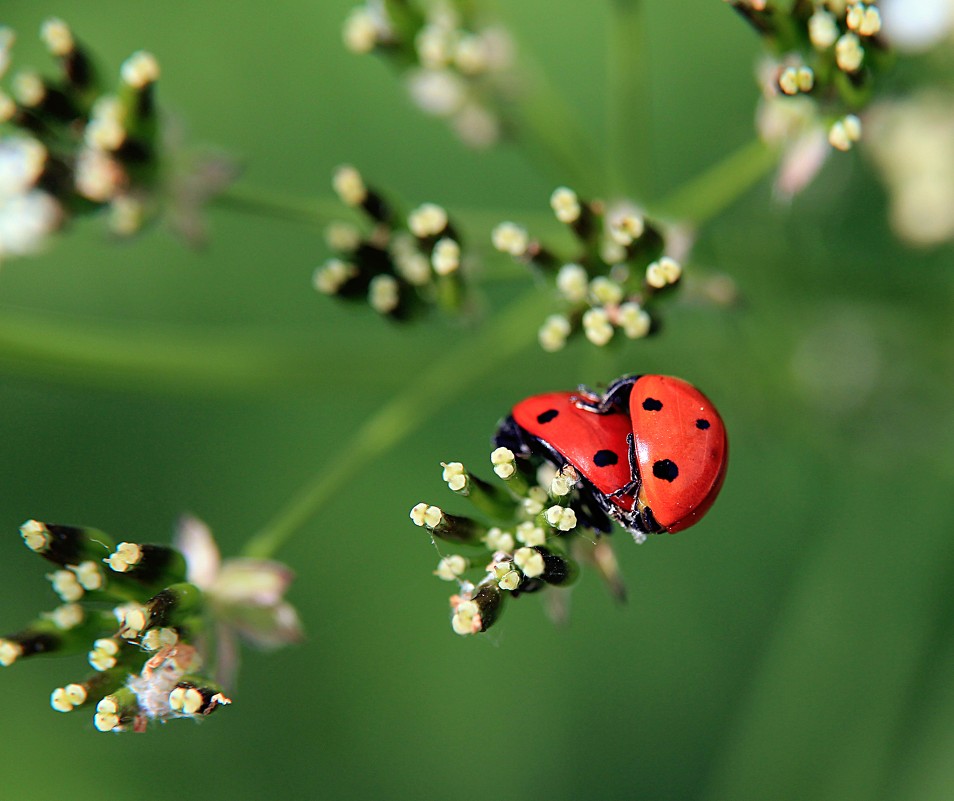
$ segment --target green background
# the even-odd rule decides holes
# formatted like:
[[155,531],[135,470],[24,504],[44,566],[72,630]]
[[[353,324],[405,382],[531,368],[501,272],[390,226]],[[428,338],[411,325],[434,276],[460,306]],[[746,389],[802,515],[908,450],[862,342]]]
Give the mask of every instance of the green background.
[[[884,192],[862,157],[833,157],[816,183],[790,205],[772,203],[767,179],[699,231],[693,265],[733,276],[744,300],[735,310],[676,303],[661,337],[602,352],[578,342],[561,355],[542,355],[532,343],[540,318],[526,319],[526,348],[428,414],[424,426],[361,470],[279,554],[299,575],[290,595],[308,627],[306,643],[274,654],[246,653],[234,705],[200,726],[179,720],[138,737],[98,735],[86,713],[61,716],[47,705],[50,689],[85,673],[77,660],[37,660],[1,671],[0,795],[11,799],[460,798],[814,799],[950,799],[954,791],[954,431],[951,249],[911,252],[887,230]],[[124,539],[166,542],[178,515],[190,510],[211,524],[225,553],[234,553],[311,475],[336,469],[362,422],[439,360],[487,334],[488,323],[391,326],[364,308],[341,307],[310,290],[311,269],[327,255],[319,227],[213,210],[208,247],[191,252],[160,227],[129,243],[113,243],[95,220],[76,225],[41,257],[6,263],[0,271],[0,575],[0,630],[11,631],[53,602],[42,564],[22,546],[16,527],[27,518],[94,525]],[[404,201],[483,211],[483,219],[544,220],[548,194],[567,178],[509,146],[484,155],[467,151],[437,122],[415,112],[386,64],[344,52],[339,31],[350,2],[52,2],[4,0],[2,21],[20,30],[16,65],[48,65],[33,35],[46,15],[60,15],[115,68],[133,49],[148,48],[161,59],[161,102],[187,122],[191,140],[219,144],[246,165],[242,184],[301,197],[328,197],[332,167],[347,160]],[[484,465],[494,424],[516,400],[535,392],[603,382],[630,371],[674,373],[697,383],[719,404],[730,433],[733,458],[722,496],[702,525],[638,548],[621,535],[616,546],[631,594],[628,606],[616,608],[591,571],[576,585],[567,627],[550,625],[538,595],[511,605],[498,628],[465,640],[449,630],[446,586],[430,575],[438,555],[406,513],[420,499],[464,511],[440,480],[439,460]],[[751,138],[758,39],[722,2],[649,2],[651,104],[641,112],[651,134],[654,196],[663,196]],[[605,144],[610,4],[520,0],[501,12],[595,141]],[[514,279],[489,287],[484,306],[496,310],[532,286],[514,266]]]

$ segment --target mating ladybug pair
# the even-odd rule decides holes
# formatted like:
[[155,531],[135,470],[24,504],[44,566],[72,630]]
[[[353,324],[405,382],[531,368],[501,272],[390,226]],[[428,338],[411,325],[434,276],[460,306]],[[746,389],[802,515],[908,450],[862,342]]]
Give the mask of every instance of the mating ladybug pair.
[[611,517],[640,540],[648,533],[681,531],[698,521],[712,505],[724,480],[728,455],[728,443],[722,419],[709,399],[689,383],[677,378],[657,375],[632,375],[615,380],[602,395],[582,387],[577,392],[555,392],[533,396],[518,403],[499,427],[494,441],[523,456],[540,455],[560,468],[569,464],[580,474],[580,498],[585,521],[597,530],[609,531]]

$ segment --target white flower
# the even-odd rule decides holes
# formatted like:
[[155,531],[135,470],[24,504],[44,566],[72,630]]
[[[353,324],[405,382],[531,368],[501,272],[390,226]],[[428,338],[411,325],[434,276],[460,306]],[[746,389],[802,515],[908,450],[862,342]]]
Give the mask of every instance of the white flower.
[[921,52],[929,49],[949,37],[954,29],[954,0],[881,0],[880,9],[883,33],[890,43],[899,49],[911,52]]
[[43,145],[32,137],[12,136],[0,139],[0,257],[25,255],[39,250],[48,236],[57,228],[61,220],[61,207],[52,195],[34,187],[46,165],[47,153]]
[[25,194],[0,200],[0,259],[8,255],[18,256],[36,252],[42,247],[45,241],[57,228],[61,219],[61,209],[56,200],[46,192],[35,190]]
[[452,115],[462,107],[465,99],[466,89],[460,77],[447,70],[418,69],[409,73],[407,79],[409,92],[414,103],[425,112],[432,115],[444,117]]
[[954,239],[954,104],[950,95],[930,91],[908,99],[879,104],[871,110],[866,119],[868,130],[863,142],[881,171],[891,199],[890,222],[898,235],[915,245],[928,246]]
[[200,520],[187,516],[180,521],[174,544],[186,559],[188,580],[205,593],[217,623],[218,657],[218,680],[225,685],[232,685],[237,662],[236,635],[260,648],[275,648],[302,640],[303,634],[297,611],[283,598],[293,578],[293,572],[284,564],[269,560],[236,557],[222,561],[218,548],[207,526]]

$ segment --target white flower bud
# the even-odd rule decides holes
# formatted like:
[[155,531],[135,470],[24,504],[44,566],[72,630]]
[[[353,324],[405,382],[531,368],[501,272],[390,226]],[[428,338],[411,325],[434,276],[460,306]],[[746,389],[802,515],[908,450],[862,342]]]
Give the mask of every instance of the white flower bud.
[[452,491],[459,491],[465,488],[467,484],[467,473],[462,463],[458,462],[452,462],[450,463],[442,463],[443,470],[442,477]]
[[558,220],[563,223],[570,224],[576,222],[580,217],[582,211],[578,196],[572,189],[565,187],[559,187],[551,194],[550,203],[552,208]]
[[570,263],[562,266],[557,273],[556,284],[559,291],[569,303],[581,303],[586,297],[588,286],[588,273],[581,265]]
[[529,246],[529,236],[525,228],[511,222],[504,222],[496,226],[492,232],[492,244],[498,251],[506,253],[514,257],[524,256]]
[[604,346],[613,338],[614,330],[607,313],[605,309],[598,307],[590,309],[583,314],[582,323],[585,335],[590,342],[598,346]]
[[444,237],[435,244],[432,254],[432,263],[434,270],[438,275],[446,276],[458,270],[460,264],[461,252],[460,245],[452,239]]
[[469,566],[469,562],[465,557],[455,554],[442,558],[433,574],[445,581],[454,581],[466,571]]

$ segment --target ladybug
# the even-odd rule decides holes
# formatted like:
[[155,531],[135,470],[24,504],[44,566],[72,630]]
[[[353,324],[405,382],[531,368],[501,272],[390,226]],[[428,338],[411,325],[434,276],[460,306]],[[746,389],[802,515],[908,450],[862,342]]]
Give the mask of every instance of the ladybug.
[[681,531],[699,520],[712,505],[724,480],[729,449],[723,421],[710,400],[690,383],[674,377],[655,375],[631,375],[615,380],[602,395],[582,387],[576,392],[555,392],[533,396],[518,403],[499,427],[494,441],[526,456],[538,454],[560,467],[570,463],[581,476],[584,523],[608,532],[610,517],[639,538],[648,533]]

